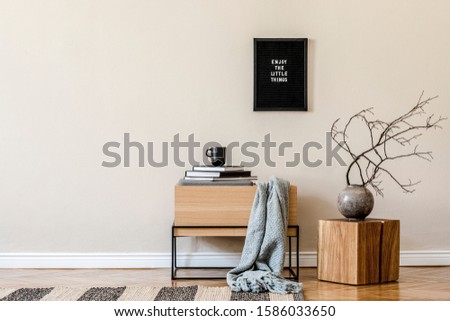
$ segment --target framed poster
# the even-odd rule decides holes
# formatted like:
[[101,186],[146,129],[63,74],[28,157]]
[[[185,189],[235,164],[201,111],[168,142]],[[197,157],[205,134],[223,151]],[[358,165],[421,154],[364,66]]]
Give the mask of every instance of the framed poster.
[[307,111],[307,38],[254,38],[254,111]]

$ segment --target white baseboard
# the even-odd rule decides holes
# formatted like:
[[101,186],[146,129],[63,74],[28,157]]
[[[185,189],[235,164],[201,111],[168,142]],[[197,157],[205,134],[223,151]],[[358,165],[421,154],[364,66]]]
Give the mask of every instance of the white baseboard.
[[[171,253],[0,253],[0,268],[167,268],[171,266]],[[239,263],[240,253],[209,253],[187,254],[183,253],[178,255],[178,266],[202,266],[206,267],[221,266],[235,266]],[[400,266],[441,266],[450,265],[450,251],[403,251],[400,255]],[[316,252],[300,252],[299,262],[301,267],[315,267],[317,264],[317,256]],[[295,255],[293,255],[293,265],[295,265]]]
[[450,251],[402,251],[400,254],[400,266],[446,266],[450,265]]

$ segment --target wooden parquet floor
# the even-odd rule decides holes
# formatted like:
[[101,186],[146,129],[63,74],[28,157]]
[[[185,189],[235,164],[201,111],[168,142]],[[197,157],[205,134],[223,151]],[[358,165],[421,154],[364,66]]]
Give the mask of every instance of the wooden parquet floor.
[[[395,300],[434,301],[441,300],[450,301],[450,266],[444,267],[400,267],[400,277],[398,281],[381,284],[357,286],[339,284],[316,280],[316,268],[300,268],[300,281],[304,286],[305,299],[311,301],[368,300],[379,300],[386,301]],[[170,269],[0,269],[0,287],[37,287],[60,286],[121,286],[125,285],[146,286],[185,286],[189,285],[222,286],[226,285],[225,280],[184,280],[170,281]]]

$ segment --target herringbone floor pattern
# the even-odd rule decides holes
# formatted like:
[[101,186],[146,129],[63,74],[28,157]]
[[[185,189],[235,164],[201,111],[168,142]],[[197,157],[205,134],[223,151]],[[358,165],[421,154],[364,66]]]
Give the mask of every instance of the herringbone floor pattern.
[[[450,300],[450,266],[445,267],[401,267],[400,272],[400,279],[396,282],[372,285],[354,286],[318,281],[316,277],[317,270],[313,268],[300,268],[300,281],[304,286],[305,299],[317,301],[326,300],[334,301],[341,300],[416,300],[420,301],[437,300]],[[225,280],[217,280],[211,281],[205,280],[171,281],[169,269],[0,269],[0,288],[11,287],[84,286],[88,287],[99,286],[183,286],[189,285],[222,286],[226,285]]]

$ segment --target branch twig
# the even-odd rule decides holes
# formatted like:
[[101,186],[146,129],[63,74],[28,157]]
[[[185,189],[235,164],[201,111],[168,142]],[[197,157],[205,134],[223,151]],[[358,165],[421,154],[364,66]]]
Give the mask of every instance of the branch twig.
[[[415,157],[429,161],[433,160],[432,151],[419,151],[417,144],[412,151],[395,155],[391,155],[392,151],[388,152],[388,144],[394,142],[403,147],[410,146],[412,142],[417,140],[429,129],[442,129],[441,123],[448,119],[441,116],[437,118],[432,114],[426,118],[424,122],[417,123],[417,119],[427,114],[425,108],[431,101],[437,98],[437,96],[423,99],[423,91],[416,104],[409,111],[390,122],[379,120],[369,120],[369,115],[373,116],[373,108],[364,109],[350,117],[342,129],[338,129],[338,123],[340,119],[334,121],[331,128],[331,136],[333,141],[349,154],[352,160],[348,167],[346,174],[347,185],[351,185],[350,175],[353,169],[356,168],[363,186],[370,185],[378,195],[383,196],[381,185],[382,181],[378,179],[382,172],[391,178],[404,192],[409,193],[414,192],[413,186],[417,185],[421,181],[415,182],[401,183],[389,170],[381,166],[386,162],[404,158]],[[359,153],[355,153],[349,142],[348,131],[355,120],[360,120],[366,125],[370,139],[370,147]]]

